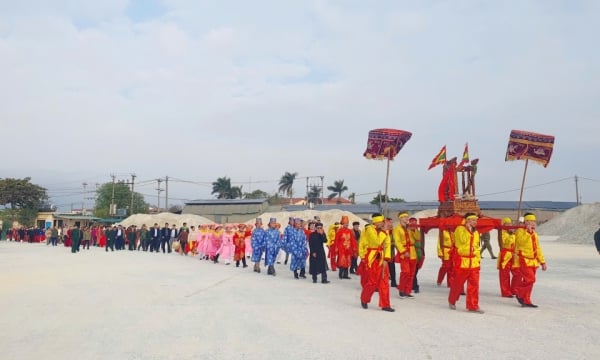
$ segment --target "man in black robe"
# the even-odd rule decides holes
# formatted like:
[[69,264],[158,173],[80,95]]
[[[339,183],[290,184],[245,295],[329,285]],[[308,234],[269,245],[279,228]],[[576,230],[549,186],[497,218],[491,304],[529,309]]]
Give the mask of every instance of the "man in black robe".
[[323,228],[323,224],[317,223],[315,228],[317,229],[309,235],[309,249],[310,253],[309,262],[309,272],[312,276],[313,283],[317,283],[317,275],[321,273],[321,282],[324,284],[330,283],[327,279],[327,260],[323,246],[327,241],[327,239]]

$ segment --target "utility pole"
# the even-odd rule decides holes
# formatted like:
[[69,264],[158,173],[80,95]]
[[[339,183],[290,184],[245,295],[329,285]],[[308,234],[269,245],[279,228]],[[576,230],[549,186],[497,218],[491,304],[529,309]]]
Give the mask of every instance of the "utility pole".
[[115,195],[115,178],[116,178],[115,174],[111,174],[110,176],[112,177],[112,194],[111,203],[109,211],[109,215],[113,216],[116,214],[114,201]]
[[134,196],[134,181],[136,176],[135,174],[131,174],[132,179],[131,186],[131,200],[130,215],[133,215]]
[[165,207],[168,212],[169,209],[169,207],[168,202],[169,204],[168,197],[168,185],[169,177],[167,176],[165,176]]
[[82,215],[86,216],[86,197],[87,193],[86,188],[88,184],[85,182],[82,183],[83,187],[83,194],[82,211]]
[[160,186],[162,181],[164,181],[160,178],[157,179],[158,184],[157,191],[157,212],[160,212],[160,195],[161,191],[163,191]]
[[580,198],[578,186],[578,177],[579,176],[575,175],[575,180],[576,198],[576,205],[580,205]]

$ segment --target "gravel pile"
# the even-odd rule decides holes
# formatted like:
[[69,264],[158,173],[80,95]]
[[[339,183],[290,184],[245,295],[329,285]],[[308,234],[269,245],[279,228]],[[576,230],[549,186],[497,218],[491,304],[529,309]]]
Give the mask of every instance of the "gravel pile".
[[167,212],[157,214],[136,214],[129,217],[118,223],[126,227],[133,225],[140,227],[145,224],[149,227],[153,226],[155,222],[162,227],[165,223],[169,223],[170,225],[175,224],[179,227],[185,222],[190,226],[197,226],[201,224],[210,224],[214,222],[204,217],[198,215],[186,214],[181,215]]
[[600,203],[581,205],[566,211],[562,214],[539,226],[538,231],[538,235],[559,236],[557,240],[564,243],[581,244],[593,244],[593,236],[600,226]]

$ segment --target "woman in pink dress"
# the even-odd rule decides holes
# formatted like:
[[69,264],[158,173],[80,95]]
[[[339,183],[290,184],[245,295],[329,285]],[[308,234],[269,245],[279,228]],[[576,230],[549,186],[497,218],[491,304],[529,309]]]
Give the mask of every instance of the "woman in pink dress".
[[198,226],[199,230],[197,233],[196,243],[197,243],[196,247],[199,258],[201,261],[205,256],[205,251],[206,253],[205,246],[206,240],[208,233],[208,229],[206,224],[202,224]]
[[207,250],[207,254],[210,259],[217,263],[217,250],[219,250],[221,246],[222,240],[222,225],[216,225],[214,231],[211,232],[208,239],[209,244]]
[[250,225],[246,225],[245,232],[245,256],[249,258],[252,254],[252,250],[251,239],[253,225],[249,224]]
[[215,260],[217,263],[219,258],[223,259],[225,261],[225,265],[229,265],[231,261],[231,258],[234,252],[234,248],[233,239],[235,233],[233,230],[233,226],[229,224],[225,226],[225,230],[222,235],[222,240],[221,245],[217,251],[217,257]]

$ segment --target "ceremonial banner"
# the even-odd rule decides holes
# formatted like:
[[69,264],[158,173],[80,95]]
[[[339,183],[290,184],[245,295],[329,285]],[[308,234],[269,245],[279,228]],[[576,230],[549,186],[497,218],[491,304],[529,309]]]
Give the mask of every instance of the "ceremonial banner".
[[446,145],[444,145],[437,155],[433,158],[431,163],[428,168],[428,170],[429,170],[438,165],[445,164],[446,160]]
[[553,151],[554,140],[554,136],[540,134],[536,133],[517,130],[512,130],[510,134],[509,141],[506,154],[505,161],[528,159],[539,163],[545,167],[547,167]]
[[369,159],[383,160],[384,159],[393,160],[398,153],[412,136],[412,133],[407,131],[392,129],[387,129],[383,128],[381,129],[375,129],[368,132],[368,139],[367,148],[364,153],[363,156]]

